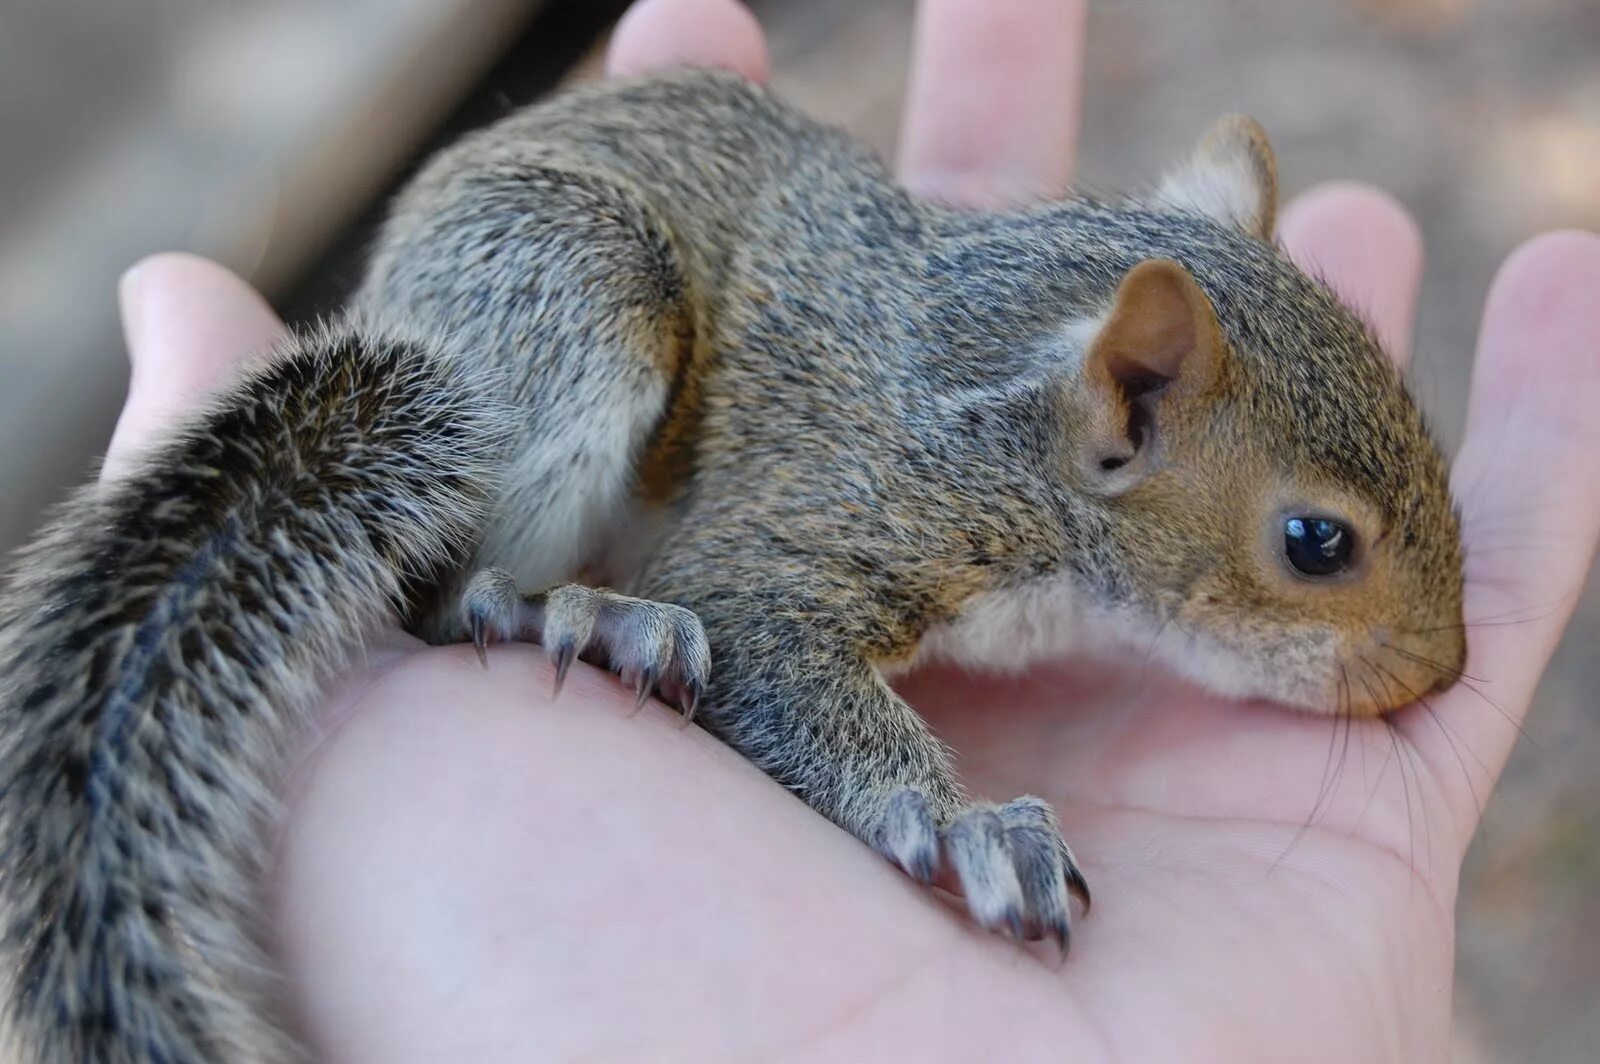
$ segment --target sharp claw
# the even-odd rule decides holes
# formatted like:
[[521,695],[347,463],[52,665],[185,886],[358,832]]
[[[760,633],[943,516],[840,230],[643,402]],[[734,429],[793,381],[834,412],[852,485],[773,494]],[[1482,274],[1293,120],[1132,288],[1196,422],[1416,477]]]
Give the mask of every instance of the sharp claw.
[[470,621],[472,639],[476,653],[481,665],[484,669],[488,668],[486,628],[481,616],[474,615]]
[[657,674],[655,669],[649,667],[640,670],[635,680],[636,699],[632,713],[638,713],[643,707],[653,691]]
[[682,706],[683,714],[683,721],[686,725],[692,721],[698,707],[703,691],[701,684],[697,681],[689,681],[684,688]]
[[570,641],[563,641],[557,648],[554,655],[555,673],[552,695],[552,700],[559,697],[572,662],[575,657],[575,645]]
[[1058,949],[1058,967],[1065,963],[1070,951],[1071,933],[1069,924],[1064,920],[1051,929],[1051,936],[1056,942]]
[[1091,906],[1091,896],[1089,886],[1079,870],[1074,866],[1069,864],[1065,871],[1069,893],[1082,903],[1084,914],[1087,915]]
[[1006,923],[1012,937],[1018,943],[1026,940],[1023,918],[1020,910],[1010,908],[1005,915]]

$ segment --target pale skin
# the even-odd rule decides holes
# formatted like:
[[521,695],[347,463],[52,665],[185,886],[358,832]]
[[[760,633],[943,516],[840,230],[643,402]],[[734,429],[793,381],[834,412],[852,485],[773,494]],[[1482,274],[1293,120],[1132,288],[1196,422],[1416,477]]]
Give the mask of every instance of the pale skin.
[[[328,1061],[599,1059],[1212,1059],[1439,1060],[1448,1053],[1455,896],[1462,857],[1591,563],[1600,516],[1600,237],[1570,231],[1537,237],[1510,256],[1487,295],[1466,438],[1453,470],[1467,545],[1471,689],[1462,684],[1384,722],[1343,723],[1217,699],[1146,671],[1065,662],[1016,680],[942,674],[909,679],[903,689],[956,749],[970,788],[995,799],[1033,792],[1054,802],[1097,897],[1066,964],[979,931],[698,729],[683,729],[664,706],[631,716],[632,695],[607,674],[576,667],[559,701],[538,648],[498,646],[485,673],[469,648],[426,649],[390,632],[329,699],[320,741],[304,756],[280,853],[276,916],[306,1032]],[[1071,175],[1083,12],[1065,0],[924,0],[901,154],[904,179],[916,192],[978,207],[1059,190]],[[186,256],[155,256],[132,270],[121,291],[134,377],[104,471],[113,478],[172,420],[258,361],[283,328],[260,298],[221,268]],[[1403,359],[1423,257],[1417,228],[1390,198],[1366,186],[1325,185],[1287,208],[1280,237],[1370,317]],[[761,31],[733,0],[643,0],[617,31],[609,62],[616,75],[694,61],[766,76]]]

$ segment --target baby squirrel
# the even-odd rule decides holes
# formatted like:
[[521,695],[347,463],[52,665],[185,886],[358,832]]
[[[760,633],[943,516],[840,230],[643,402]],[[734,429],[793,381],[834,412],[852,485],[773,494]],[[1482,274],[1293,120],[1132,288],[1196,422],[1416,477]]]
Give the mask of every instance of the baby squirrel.
[[[78,491],[18,561],[0,617],[0,884],[6,957],[5,1042],[13,1059],[49,1062],[282,1062],[303,1057],[281,1025],[256,895],[284,761],[325,680],[366,633],[397,613],[433,642],[537,639],[563,676],[576,656],[612,667],[644,697],[657,691],[814,807],[923,883],[951,872],[975,921],[1022,938],[1068,938],[1070,894],[1089,895],[1050,805],[1030,796],[990,805],[964,793],[945,749],[884,677],[930,657],[993,668],[1128,641],[1213,690],[1315,710],[1376,715],[1438,687],[1463,663],[1461,550],[1443,462],[1403,385],[1361,321],[1274,247],[1274,158],[1254,121],[1226,118],[1156,191],[1121,203],[1071,198],[1001,213],[968,213],[912,199],[866,150],[734,76],[691,71],[570,91],[475,133],[433,159],[398,198],[348,316],[300,338],[147,455],[135,476]],[[564,583],[585,572],[620,591]]]

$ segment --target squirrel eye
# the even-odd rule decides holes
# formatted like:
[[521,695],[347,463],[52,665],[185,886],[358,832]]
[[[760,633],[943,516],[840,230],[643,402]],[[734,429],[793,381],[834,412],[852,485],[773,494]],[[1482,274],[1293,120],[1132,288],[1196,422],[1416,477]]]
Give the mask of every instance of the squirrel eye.
[[1343,524],[1329,519],[1300,516],[1287,518],[1284,525],[1286,558],[1295,569],[1306,576],[1323,577],[1335,575],[1349,566],[1354,546],[1354,534]]

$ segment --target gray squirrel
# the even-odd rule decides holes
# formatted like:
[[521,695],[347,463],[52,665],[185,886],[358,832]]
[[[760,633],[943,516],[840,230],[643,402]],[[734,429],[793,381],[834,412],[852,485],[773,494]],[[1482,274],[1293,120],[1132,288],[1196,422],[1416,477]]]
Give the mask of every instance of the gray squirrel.
[[[1271,244],[1277,193],[1272,153],[1254,121],[1224,118],[1159,188],[1119,203],[1072,198],[999,213],[965,213],[912,199],[860,146],[731,74],[684,72],[568,91],[467,137],[432,160],[396,201],[348,314],[285,344],[277,358],[190,419],[121,483],[82,488],[20,556],[0,607],[0,867],[6,1058],[57,1064],[288,1062],[306,1054],[281,1021],[256,891],[284,761],[326,678],[382,619],[398,615],[432,642],[538,640],[563,676],[576,658],[611,667],[644,698],[656,692],[919,881],[952,876],[977,923],[1020,938],[1068,941],[1072,898],[1089,892],[1049,804],[1026,795],[995,804],[965,794],[945,749],[885,679],[923,659],[1007,668],[1068,651],[1136,641],[1209,689],[1314,710],[1376,715],[1447,684],[1463,663],[1462,554],[1443,461],[1404,386],[1361,321]],[[1359,682],[1378,662],[1394,685]]]

